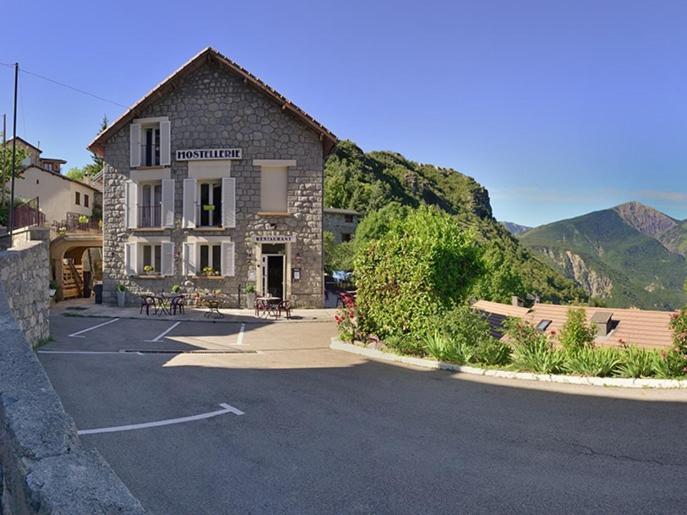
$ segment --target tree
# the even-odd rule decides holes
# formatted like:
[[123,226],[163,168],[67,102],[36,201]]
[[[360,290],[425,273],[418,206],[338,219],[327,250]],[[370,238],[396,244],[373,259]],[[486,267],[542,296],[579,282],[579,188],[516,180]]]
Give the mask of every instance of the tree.
[[[92,162],[87,164],[83,168],[76,167],[72,167],[66,174],[67,177],[80,181],[87,177],[93,177],[101,171],[103,167],[103,159],[92,152],[91,156]],[[108,127],[108,120],[106,115],[104,115],[98,132],[101,133]]]
[[480,250],[471,231],[462,230],[450,215],[428,206],[422,206],[415,210],[411,210],[405,218],[395,221],[382,237],[358,248],[354,261],[357,291],[358,310],[363,329],[380,337],[402,337],[407,334],[420,335],[426,334],[433,316],[438,315],[465,301],[476,280],[482,273]]
[[337,271],[351,272],[353,265],[353,259],[355,251],[355,240],[351,241],[336,243],[334,234],[328,231],[324,231],[324,248],[325,272],[330,273]]
[[80,181],[84,179],[85,173],[85,169],[86,167],[81,168],[77,167],[71,167],[65,174],[68,178]]
[[[0,195],[1,199],[0,204],[3,208],[6,206],[9,189],[8,184],[11,178],[12,162],[12,145],[8,143],[3,150],[0,144]],[[19,178],[23,168],[22,161],[28,156],[28,152],[23,148],[19,146],[16,146],[15,157],[15,178]],[[0,131],[0,141],[2,138],[2,134]]]

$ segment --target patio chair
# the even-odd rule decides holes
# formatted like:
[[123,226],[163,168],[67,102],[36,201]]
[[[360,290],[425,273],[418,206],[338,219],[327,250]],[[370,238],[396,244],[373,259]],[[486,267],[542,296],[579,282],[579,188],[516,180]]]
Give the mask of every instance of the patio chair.
[[154,307],[154,315],[157,311],[157,307],[154,296],[148,295],[141,295],[141,304],[139,314],[142,314],[143,309],[145,308],[147,317],[150,315],[150,307]]
[[284,312],[287,319],[291,319],[291,305],[290,301],[286,300],[284,300],[279,303],[278,308],[278,316],[281,317],[282,312]]
[[184,306],[185,304],[185,295],[180,295],[173,298],[170,305],[171,309],[172,315],[176,315],[177,311],[181,314],[185,314]]

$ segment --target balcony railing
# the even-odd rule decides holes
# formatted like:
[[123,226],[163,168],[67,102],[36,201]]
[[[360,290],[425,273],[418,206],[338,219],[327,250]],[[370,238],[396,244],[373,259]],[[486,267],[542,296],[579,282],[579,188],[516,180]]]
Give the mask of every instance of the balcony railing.
[[16,205],[13,210],[13,220],[14,228],[21,228],[26,227],[41,226],[45,224],[45,215],[40,210],[38,197],[33,199],[22,204]]
[[140,158],[141,156],[141,166],[160,166],[160,145],[150,145],[142,144]]
[[161,207],[160,203],[155,205],[138,205],[138,228],[146,228],[161,227],[162,223],[161,216]]

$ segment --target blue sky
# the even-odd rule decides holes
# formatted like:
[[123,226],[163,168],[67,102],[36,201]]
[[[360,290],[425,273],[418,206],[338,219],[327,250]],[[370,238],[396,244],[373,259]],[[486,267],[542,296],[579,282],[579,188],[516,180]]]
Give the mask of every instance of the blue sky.
[[[687,218],[687,30],[687,3],[678,1],[524,1],[320,2],[149,1],[145,2],[10,2],[3,6],[3,32],[0,63],[19,62],[24,68],[128,106],[203,47],[211,45],[243,65],[309,112],[341,138],[350,138],[366,150],[385,149],[399,151],[414,160],[452,167],[477,179],[489,189],[496,217],[532,226],[638,199],[681,219]],[[89,162],[85,147],[94,135],[104,113],[113,121],[124,109],[60,87],[29,75],[20,75],[19,135],[40,144],[46,155],[68,159],[68,167]],[[0,112],[11,113],[12,69],[0,65]]]

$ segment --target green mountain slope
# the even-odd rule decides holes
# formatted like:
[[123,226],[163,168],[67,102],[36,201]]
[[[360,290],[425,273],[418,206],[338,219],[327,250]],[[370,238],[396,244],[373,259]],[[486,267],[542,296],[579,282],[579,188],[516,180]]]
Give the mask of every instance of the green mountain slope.
[[611,306],[633,306],[650,309],[673,309],[684,304],[687,299],[682,289],[687,273],[687,263],[684,256],[668,248],[661,240],[668,231],[675,231],[679,224],[662,213],[637,203],[627,203],[615,208],[595,212],[532,229],[521,236],[520,241],[568,277],[574,279],[593,296],[602,298]]
[[474,231],[478,239],[496,249],[513,267],[514,271],[521,279],[525,292],[538,295],[544,300],[555,302],[568,302],[587,298],[585,292],[575,284],[528,251],[509,233],[507,229],[493,218],[488,191],[472,178],[451,169],[413,162],[394,152],[364,152],[351,141],[341,141],[325,165],[325,206],[330,207],[354,209],[364,215],[395,201],[415,208],[422,203],[434,205],[455,216],[457,224]]

